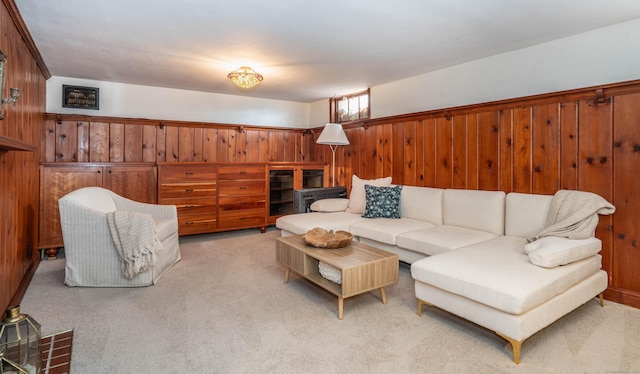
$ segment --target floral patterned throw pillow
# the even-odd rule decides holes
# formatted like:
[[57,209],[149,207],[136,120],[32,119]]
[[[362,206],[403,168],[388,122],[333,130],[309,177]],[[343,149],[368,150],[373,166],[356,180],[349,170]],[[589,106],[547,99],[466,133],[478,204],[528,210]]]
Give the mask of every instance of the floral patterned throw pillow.
[[362,217],[365,218],[400,218],[399,203],[402,187],[401,185],[392,187],[378,187],[369,185],[365,185],[366,203],[365,211]]

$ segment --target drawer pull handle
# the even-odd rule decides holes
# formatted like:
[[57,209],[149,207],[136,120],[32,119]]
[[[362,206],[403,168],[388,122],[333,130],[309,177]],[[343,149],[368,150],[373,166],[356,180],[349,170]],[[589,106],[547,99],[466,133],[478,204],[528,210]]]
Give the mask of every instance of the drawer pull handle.
[[240,187],[241,190],[247,189],[247,187],[245,186]]
[[190,209],[190,208],[194,208],[196,206],[192,205],[186,205],[185,208]]
[[194,172],[185,172],[185,175],[194,175]]
[[185,192],[194,192],[194,190],[192,189],[185,189]]
[[247,172],[245,171],[240,171],[240,174],[247,174]]
[[244,217],[240,217],[239,220],[245,220],[248,218]]
[[243,205],[247,203],[243,201],[238,203],[241,205]]
[[193,221],[189,221],[185,222],[186,225],[190,225],[194,223]]

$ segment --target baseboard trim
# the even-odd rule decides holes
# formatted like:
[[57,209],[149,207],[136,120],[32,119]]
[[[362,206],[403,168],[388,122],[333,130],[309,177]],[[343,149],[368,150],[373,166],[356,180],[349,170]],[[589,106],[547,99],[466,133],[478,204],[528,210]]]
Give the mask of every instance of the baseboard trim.
[[613,287],[608,287],[604,294],[605,299],[626,305],[637,308],[640,308],[640,292],[636,292],[624,289]]

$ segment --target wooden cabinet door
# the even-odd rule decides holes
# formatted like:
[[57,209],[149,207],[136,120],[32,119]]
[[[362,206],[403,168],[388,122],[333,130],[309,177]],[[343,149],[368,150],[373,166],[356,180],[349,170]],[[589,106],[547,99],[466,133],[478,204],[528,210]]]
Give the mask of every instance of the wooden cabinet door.
[[70,167],[41,167],[40,202],[40,213],[39,220],[40,224],[39,237],[39,248],[54,248],[63,246],[62,236],[58,206],[58,199],[70,192],[79,188],[93,186],[101,187],[103,182],[103,168],[92,166],[74,166]]
[[129,199],[141,202],[155,204],[157,203],[157,193],[156,170],[154,166],[109,166],[104,169],[104,188],[108,189],[119,195]]

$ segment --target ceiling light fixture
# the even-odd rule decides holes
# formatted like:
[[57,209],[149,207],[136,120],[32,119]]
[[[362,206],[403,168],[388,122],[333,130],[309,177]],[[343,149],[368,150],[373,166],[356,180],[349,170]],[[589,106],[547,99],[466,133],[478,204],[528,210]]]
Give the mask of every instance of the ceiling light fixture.
[[239,87],[244,88],[251,88],[255,86],[260,83],[263,79],[262,75],[256,72],[251,68],[247,66],[242,66],[234,71],[230,72],[227,76],[233,83]]

